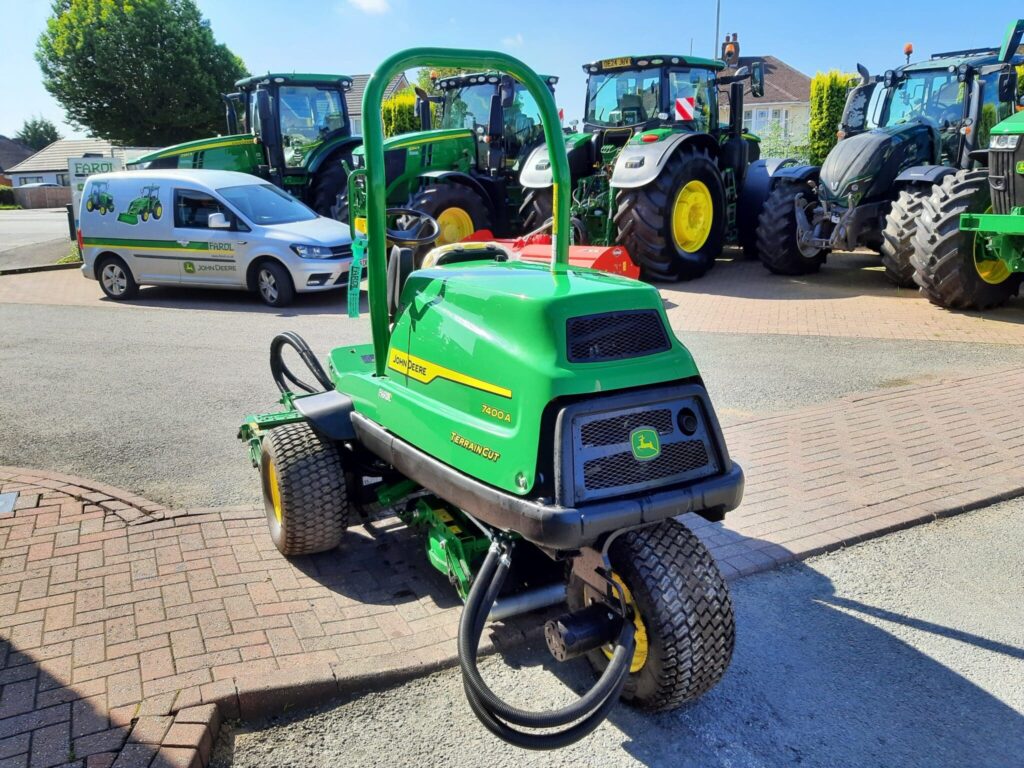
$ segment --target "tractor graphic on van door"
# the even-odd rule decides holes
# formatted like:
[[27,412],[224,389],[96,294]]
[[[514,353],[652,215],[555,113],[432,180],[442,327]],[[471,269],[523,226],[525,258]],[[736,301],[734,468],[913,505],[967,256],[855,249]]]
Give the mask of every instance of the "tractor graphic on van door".
[[89,197],[85,200],[86,210],[89,212],[96,210],[102,215],[114,211],[114,201],[112,195],[108,192],[109,183],[105,182],[96,182],[92,185]]
[[119,222],[132,225],[138,224],[140,217],[143,222],[148,221],[151,215],[155,220],[161,219],[163,208],[158,196],[159,190],[159,185],[147,185],[141,189],[140,196],[131,201],[127,209],[117,217]]

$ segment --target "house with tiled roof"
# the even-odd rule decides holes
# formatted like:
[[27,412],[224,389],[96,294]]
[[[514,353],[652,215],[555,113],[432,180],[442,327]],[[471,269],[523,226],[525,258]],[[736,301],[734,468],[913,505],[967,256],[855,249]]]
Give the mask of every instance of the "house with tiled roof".
[[17,141],[10,139],[5,136],[0,135],[0,185],[5,186],[11,186],[11,180],[6,174],[6,169],[15,166],[29,157],[33,154],[33,150]]
[[6,174],[11,178],[11,187],[19,187],[28,184],[59,184],[63,187],[68,186],[68,159],[74,157],[118,157],[126,163],[153,150],[149,147],[118,147],[103,139],[59,139],[6,170]]
[[[370,77],[369,74],[351,75],[352,81],[352,87],[346,94],[346,100],[354,134],[361,134],[361,120],[362,100],[366,85]],[[383,94],[385,99],[389,98],[410,87],[410,84],[404,73],[396,75]]]

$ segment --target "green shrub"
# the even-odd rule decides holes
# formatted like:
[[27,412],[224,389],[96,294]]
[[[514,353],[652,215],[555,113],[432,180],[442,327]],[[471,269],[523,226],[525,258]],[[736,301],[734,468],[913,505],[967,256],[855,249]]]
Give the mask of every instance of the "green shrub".
[[858,76],[842,73],[837,70],[832,70],[826,73],[817,73],[811,81],[809,140],[810,160],[813,165],[820,165],[837,141],[837,133],[845,104],[850,82]]
[[0,205],[7,206],[15,206],[15,200],[12,187],[8,186],[0,186]]
[[384,135],[388,137],[420,130],[420,125],[416,113],[416,95],[410,90],[396,94],[382,103],[382,119]]

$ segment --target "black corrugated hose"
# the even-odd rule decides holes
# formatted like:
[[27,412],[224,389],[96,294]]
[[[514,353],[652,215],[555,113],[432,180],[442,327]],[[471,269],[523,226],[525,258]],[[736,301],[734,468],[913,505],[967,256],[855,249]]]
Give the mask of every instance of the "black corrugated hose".
[[[294,387],[309,393],[314,393],[334,389],[334,384],[319,362],[306,342],[294,332],[287,331],[279,334],[273,338],[270,347],[270,364],[272,375],[277,386],[282,393],[292,391]],[[296,377],[283,361],[283,350],[285,346],[291,346],[296,351],[312,373],[322,388],[317,390],[311,385]]]

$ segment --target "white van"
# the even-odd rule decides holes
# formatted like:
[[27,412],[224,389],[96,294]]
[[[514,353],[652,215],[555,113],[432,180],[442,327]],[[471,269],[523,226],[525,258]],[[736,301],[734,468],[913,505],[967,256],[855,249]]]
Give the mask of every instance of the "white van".
[[82,194],[79,239],[84,261],[83,276],[97,280],[106,296],[117,301],[134,297],[140,285],[186,285],[254,290],[270,306],[283,306],[292,301],[295,293],[328,290],[346,285],[352,254],[349,226],[318,215],[302,203],[265,180],[246,174],[230,171],[177,169],[107,173],[89,176]]

